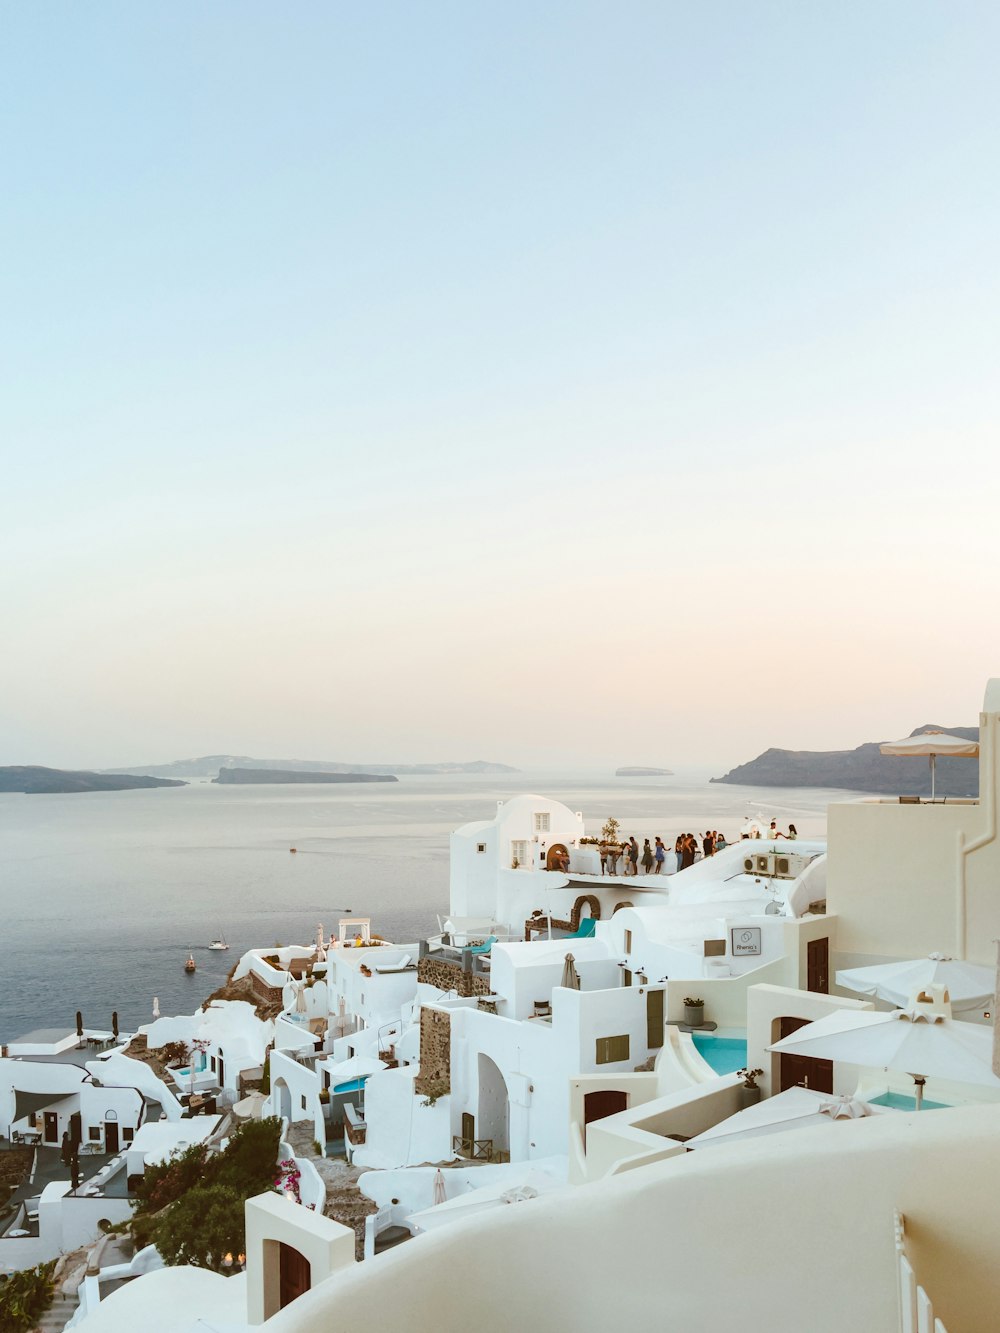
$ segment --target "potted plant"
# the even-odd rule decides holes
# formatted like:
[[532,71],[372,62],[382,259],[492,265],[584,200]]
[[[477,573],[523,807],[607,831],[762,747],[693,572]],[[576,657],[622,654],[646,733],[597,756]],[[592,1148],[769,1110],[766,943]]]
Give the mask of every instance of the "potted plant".
[[741,1088],[743,1106],[747,1107],[760,1101],[762,1091],[755,1080],[764,1074],[763,1069],[757,1068],[753,1069],[747,1068],[741,1068],[736,1072],[743,1080]]
[[704,1000],[698,997],[685,997],[683,1002],[684,1008],[684,1025],[694,1028],[701,1027],[704,1022]]

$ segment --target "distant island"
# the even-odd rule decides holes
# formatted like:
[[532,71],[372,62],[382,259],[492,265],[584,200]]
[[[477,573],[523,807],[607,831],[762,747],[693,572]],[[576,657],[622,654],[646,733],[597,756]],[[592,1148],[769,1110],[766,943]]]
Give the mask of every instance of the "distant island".
[[486,761],[448,762],[415,764],[379,764],[287,759],[258,759],[246,756],[217,755],[175,761],[168,763],[116,769],[116,773],[169,778],[214,778],[223,769],[263,770],[292,772],[396,775],[498,774],[519,772],[516,768]]
[[15,792],[29,794],[54,794],[101,791],[114,791],[166,787],[176,787],[186,785],[183,781],[142,775],[62,770],[38,766],[0,766],[0,792]]
[[348,783],[398,782],[397,776],[365,773],[320,772],[294,771],[283,769],[273,769],[221,768],[214,782],[225,785],[271,784]]
[[[822,752],[769,749],[753,760],[735,768],[720,778],[712,778],[712,782],[753,786],[836,788],[895,795],[930,795],[929,765],[927,758],[884,756],[879,751],[880,742],[868,742],[853,750]],[[936,760],[936,793],[940,796],[978,796],[978,765],[974,760],[940,757]],[[943,727],[927,723],[910,733],[916,735],[929,731],[942,731],[971,740],[979,740],[978,727]]]
[[615,777],[643,777],[666,776],[673,776],[672,771],[664,768],[634,766],[630,767],[621,767],[616,770]]

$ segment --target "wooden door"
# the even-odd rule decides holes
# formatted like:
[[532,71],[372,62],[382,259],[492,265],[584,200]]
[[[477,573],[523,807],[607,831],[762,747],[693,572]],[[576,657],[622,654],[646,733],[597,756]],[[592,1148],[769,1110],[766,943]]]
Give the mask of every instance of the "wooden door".
[[109,1154],[116,1154],[119,1149],[119,1127],[117,1123],[106,1121],[104,1126],[105,1134],[105,1151]]
[[829,994],[829,939],[826,937],[808,942],[807,949],[807,990],[825,994]]
[[[780,1092],[799,1085],[807,1085],[811,1090],[833,1094],[833,1062],[789,1053],[780,1053]],[[791,1035],[807,1024],[809,1020],[787,1017],[780,1019],[780,1040]]]
[[279,1309],[283,1309],[293,1301],[310,1289],[311,1283],[311,1266],[301,1253],[285,1243],[279,1243]]
[[586,1126],[595,1121],[620,1112],[628,1108],[628,1096],[624,1091],[608,1089],[585,1094],[584,1099],[584,1144],[586,1144]]
[[463,1150],[470,1154],[474,1151],[475,1130],[475,1121],[474,1116],[470,1113],[462,1113],[461,1130],[463,1145]]
[[225,1088],[225,1077],[224,1062],[220,1053],[217,1064],[217,1077],[220,1088]]
[[646,998],[647,1038],[647,1045],[650,1050],[658,1049],[663,1046],[664,1038],[664,990],[648,990]]
[[44,1111],[44,1142],[48,1144],[55,1144],[59,1142],[58,1115],[56,1112]]

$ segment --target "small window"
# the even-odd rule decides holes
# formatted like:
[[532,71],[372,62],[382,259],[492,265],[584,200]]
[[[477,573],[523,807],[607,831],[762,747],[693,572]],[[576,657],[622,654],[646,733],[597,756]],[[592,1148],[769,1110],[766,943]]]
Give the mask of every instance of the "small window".
[[704,940],[704,957],[721,957],[726,955],[726,944],[725,940],[710,940]]
[[97,1126],[89,1127],[88,1134],[89,1140],[93,1142],[99,1142],[101,1139],[101,1128]]
[[482,854],[487,851],[487,843],[477,843],[477,853]]
[[534,829],[536,833],[550,832],[550,813],[536,813],[534,816]]
[[632,952],[632,931],[627,929],[624,932],[624,948],[627,955]]
[[630,1040],[628,1034],[598,1038],[596,1042],[596,1064],[602,1064],[612,1063],[629,1060]]
[[304,1094],[300,1096],[301,1107],[302,1111],[307,1109],[307,1098]]
[[122,1132],[123,1141],[129,1144],[133,1140],[135,1131],[133,1127],[129,1126],[124,1126]]
[[217,1071],[217,1064],[216,1057],[212,1056],[211,1059],[211,1069],[213,1073]]
[[511,862],[512,868],[516,868],[526,866],[529,862],[528,849],[529,843],[525,840],[515,840],[511,842]]

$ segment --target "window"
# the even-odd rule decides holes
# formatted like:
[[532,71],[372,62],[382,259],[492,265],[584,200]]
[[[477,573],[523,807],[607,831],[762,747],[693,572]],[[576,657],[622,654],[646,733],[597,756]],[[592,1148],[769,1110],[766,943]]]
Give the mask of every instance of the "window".
[[301,1109],[306,1111],[307,1107],[307,1098],[304,1094],[300,1096]]
[[482,842],[477,844],[477,853],[482,854],[487,851],[487,844]]
[[529,865],[528,844],[526,840],[515,840],[511,842],[511,864],[513,868]]
[[91,1142],[99,1142],[101,1138],[101,1128],[98,1126],[91,1126],[88,1131],[88,1137]]
[[537,833],[546,833],[550,832],[550,813],[535,813],[534,818],[534,831]]
[[135,1131],[133,1127],[129,1126],[123,1126],[122,1135],[124,1143],[129,1143],[133,1140]]
[[704,940],[704,957],[723,957],[726,953],[726,944],[725,940]]
[[632,931],[627,929],[624,932],[624,947],[626,954],[630,954],[632,950]]
[[630,1042],[628,1034],[598,1038],[596,1042],[596,1064],[602,1064],[619,1062],[629,1059]]

